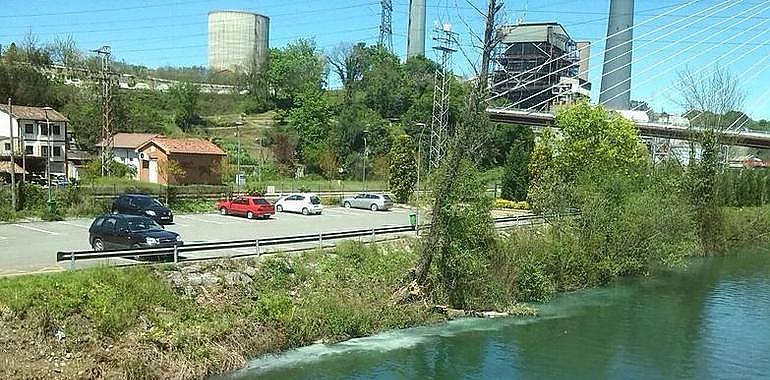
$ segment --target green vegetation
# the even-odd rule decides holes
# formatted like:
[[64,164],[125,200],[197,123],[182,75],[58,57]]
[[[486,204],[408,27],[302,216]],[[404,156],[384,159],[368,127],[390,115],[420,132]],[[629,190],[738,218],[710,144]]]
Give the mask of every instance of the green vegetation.
[[[73,377],[80,371],[91,371],[99,367],[105,377],[131,377],[125,370],[141,371],[143,378],[199,378],[242,366],[246,358],[310,344],[319,340],[334,341],[373,334],[380,331],[428,323],[442,318],[417,305],[392,308],[389,304],[389,293],[412,260],[409,247],[395,246],[379,248],[352,243],[340,247],[330,254],[318,252],[295,257],[281,255],[258,261],[219,262],[196,266],[200,272],[190,268],[181,271],[171,268],[100,268],[54,274],[0,279],[0,325],[3,331],[16,331],[1,338],[14,347],[32,338],[53,355],[75,352],[78,357],[62,368],[64,377]],[[36,377],[52,363],[23,348],[4,353],[12,360],[0,362],[0,373],[5,377]],[[204,286],[188,285],[193,277],[201,278],[202,274],[217,276],[215,282]],[[177,279],[170,286],[165,277]],[[27,366],[12,365],[23,361]],[[108,344],[111,350],[103,354]]]
[[396,139],[390,153],[390,182],[389,186],[395,197],[396,202],[403,203],[408,202],[415,189],[417,174],[416,154],[413,139],[407,135],[402,135]]

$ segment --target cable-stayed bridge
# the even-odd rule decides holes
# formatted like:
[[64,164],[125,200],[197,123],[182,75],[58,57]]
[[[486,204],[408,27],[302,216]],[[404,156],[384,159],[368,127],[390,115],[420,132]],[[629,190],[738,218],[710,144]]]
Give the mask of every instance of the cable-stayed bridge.
[[[674,125],[640,120],[634,121],[642,136],[681,140],[697,140],[704,130],[693,126],[705,124],[705,120],[697,121],[701,116],[716,113],[708,107],[733,95],[740,102],[735,83],[710,83],[711,77],[722,68],[738,67],[742,69],[733,79],[749,85],[770,68],[770,53],[765,50],[770,32],[770,1],[723,0],[714,3],[702,0],[685,1],[665,7],[639,23],[634,24],[634,0],[611,0],[606,38],[588,42],[577,42],[578,49],[557,42],[565,29],[543,29],[545,24],[528,24],[506,27],[526,43],[506,45],[498,50],[503,51],[494,72],[488,102],[495,105],[487,110],[493,121],[547,127],[555,126],[551,109],[575,100],[574,94],[586,95],[591,85],[586,83],[589,57],[584,52],[586,44],[605,42],[600,91],[597,104],[624,114],[644,114],[644,101],[632,107],[631,96],[632,88],[664,87],[655,90],[652,97],[671,99],[677,93],[683,93],[682,83],[672,83],[668,87],[657,84],[666,74],[688,72],[690,79],[684,92],[708,98],[700,112],[691,107],[686,125]],[[745,131],[750,117],[738,118],[729,125],[714,125],[725,145],[770,149],[770,134]],[[764,94],[752,96],[754,111],[763,110],[770,98],[770,85]],[[654,44],[666,45],[649,52],[641,49]],[[542,30],[544,43],[532,43]],[[643,33],[638,33],[646,23],[654,27]],[[720,113],[742,110],[730,108]]]

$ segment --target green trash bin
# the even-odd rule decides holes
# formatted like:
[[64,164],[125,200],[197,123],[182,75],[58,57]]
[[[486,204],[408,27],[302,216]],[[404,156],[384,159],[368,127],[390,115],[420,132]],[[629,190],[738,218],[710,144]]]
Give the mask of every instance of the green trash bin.
[[56,213],[57,205],[57,204],[55,200],[50,200],[46,202],[47,209],[49,213],[54,214]]
[[417,215],[413,213],[411,214],[409,214],[409,218],[410,224],[412,227],[416,227],[417,225]]

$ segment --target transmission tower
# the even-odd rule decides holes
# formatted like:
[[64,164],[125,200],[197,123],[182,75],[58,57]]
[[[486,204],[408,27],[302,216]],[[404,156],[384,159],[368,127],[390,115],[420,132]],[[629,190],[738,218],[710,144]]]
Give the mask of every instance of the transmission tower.
[[113,137],[111,125],[112,75],[110,69],[111,46],[102,46],[100,49],[94,50],[102,59],[102,71],[100,80],[102,89],[102,128],[101,133],[102,141],[101,164],[101,176],[110,175],[109,164],[112,159]]
[[381,21],[380,26],[379,45],[386,47],[389,51],[393,51],[392,38],[392,0],[381,0]]
[[430,163],[432,168],[438,168],[444,156],[447,138],[449,131],[449,115],[448,102],[450,93],[451,73],[450,66],[452,53],[457,51],[456,45],[457,41],[456,37],[456,33],[451,30],[451,25],[446,24],[438,26],[434,26],[434,34],[433,39],[437,44],[432,48],[439,52],[441,57],[440,66],[435,73],[435,82],[431,126],[430,155]]

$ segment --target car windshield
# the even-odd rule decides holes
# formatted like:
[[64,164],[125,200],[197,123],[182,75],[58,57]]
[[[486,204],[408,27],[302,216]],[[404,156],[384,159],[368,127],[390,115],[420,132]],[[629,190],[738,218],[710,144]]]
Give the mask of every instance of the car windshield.
[[137,197],[136,199],[135,197],[135,202],[138,206],[142,207],[159,206],[164,206],[160,202],[155,199],[148,197]]
[[146,218],[130,218],[126,220],[130,230],[133,232],[144,231],[162,230],[163,228],[157,223],[150,219]]
[[310,199],[311,203],[315,205],[320,204],[321,204],[321,201],[319,197],[317,196],[311,196]]

